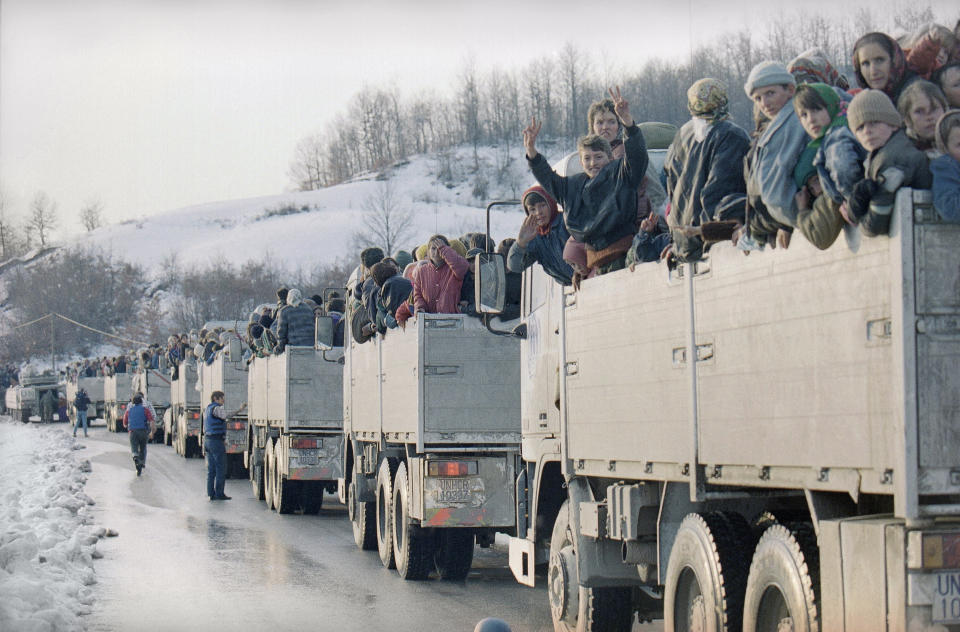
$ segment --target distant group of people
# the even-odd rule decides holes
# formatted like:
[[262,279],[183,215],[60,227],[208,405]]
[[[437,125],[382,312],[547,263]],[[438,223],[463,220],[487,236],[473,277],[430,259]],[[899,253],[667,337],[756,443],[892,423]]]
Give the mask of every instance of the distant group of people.
[[[432,235],[426,242],[408,251],[400,249],[387,257],[380,247],[368,247],[360,253],[360,263],[348,283],[349,300],[346,317],[350,319],[350,330],[355,342],[364,343],[377,334],[385,335],[389,329],[404,328],[408,320],[420,313],[451,314],[455,312],[479,317],[476,305],[474,279],[476,256],[481,253],[495,251],[494,242],[482,233],[467,233],[458,238],[451,239],[441,234]],[[520,274],[508,272],[506,280],[506,307],[500,318],[508,320],[519,317],[521,286]],[[509,238],[495,247],[505,258],[516,240]]]
[[[564,285],[640,263],[661,260],[697,261],[714,242],[731,241],[746,252],[768,246],[787,248],[796,231],[821,250],[829,247],[846,226],[869,237],[888,234],[895,195],[900,187],[932,189],[934,206],[945,221],[960,222],[960,23],[952,30],[935,24],[899,42],[884,33],[868,33],[855,43],[852,58],[859,88],[854,90],[820,50],[807,51],[787,65],[772,60],[759,63],[751,71],[743,88],[754,104],[754,129],[748,132],[730,120],[727,86],[717,79],[703,78],[691,84],[686,96],[691,117],[670,142],[662,173],[651,173],[644,133],[618,88],[610,89],[610,98],[592,104],[588,114],[589,133],[577,143],[582,173],[558,175],[535,148],[541,122],[532,120],[522,133],[530,169],[539,184],[525,191],[522,202],[527,215],[506,260],[509,270],[519,272],[536,262],[555,280]],[[658,206],[658,181],[665,185],[665,205]]]
[[340,345],[342,345],[342,318],[344,311],[344,302],[340,293],[336,291],[329,292],[325,298],[318,293],[306,298],[299,289],[282,286],[276,292],[277,300],[275,304],[262,303],[250,313],[244,340],[245,346],[244,357],[248,362],[255,357],[263,357],[282,354],[288,346],[314,346],[316,333],[315,325],[317,316],[329,316],[333,319],[335,341],[339,332]]

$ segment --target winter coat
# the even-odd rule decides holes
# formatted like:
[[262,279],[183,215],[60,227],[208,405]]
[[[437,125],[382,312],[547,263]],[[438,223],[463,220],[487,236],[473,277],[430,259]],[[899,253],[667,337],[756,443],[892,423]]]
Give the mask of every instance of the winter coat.
[[823,192],[838,204],[850,198],[854,187],[863,177],[863,162],[866,157],[866,152],[856,139],[849,127],[845,125],[831,128],[824,136],[822,143],[813,160],[813,164],[817,171]]
[[81,411],[86,409],[90,402],[89,397],[85,391],[79,391],[76,395],[74,401],[74,405],[76,409]]
[[408,299],[413,289],[412,283],[399,275],[387,279],[380,290],[380,301],[388,314],[395,317],[397,311]]
[[564,208],[563,217],[567,230],[576,240],[586,244],[595,250],[602,250],[621,239],[636,234],[637,202],[638,190],[646,171],[649,160],[643,135],[639,128],[635,125],[625,129],[625,152],[623,158],[611,161],[592,179],[582,172],[568,177],[558,175],[540,153],[528,160],[532,173],[541,185]]
[[797,228],[808,241],[819,249],[824,250],[834,243],[843,228],[845,221],[839,211],[841,203],[834,200],[825,191],[814,200],[810,209],[802,209],[798,211]]
[[153,423],[155,418],[150,408],[145,407],[143,404],[136,404],[128,407],[125,412],[123,418],[123,426],[131,430],[147,430]]
[[773,223],[762,227],[762,232],[770,232],[774,226],[789,230],[796,225],[797,207],[794,197],[798,190],[793,177],[795,166],[809,139],[796,114],[791,100],[785,104],[756,141],[746,185],[748,197],[754,208],[764,207]]
[[569,235],[564,223],[562,215],[558,214],[551,223],[549,230],[546,234],[538,234],[524,247],[520,246],[519,242],[514,242],[508,254],[507,261],[507,269],[518,274],[535,263],[540,263],[546,273],[562,285],[570,285],[573,273],[571,266],[563,260],[563,249]]
[[450,246],[442,246],[439,252],[445,263],[439,268],[429,261],[413,270],[413,290],[415,313],[459,313],[458,304],[462,283],[470,263]]
[[[750,141],[747,132],[728,119],[712,124],[704,118],[694,118],[683,125],[668,152],[665,164],[667,187],[671,202],[671,212],[668,219],[672,230],[676,255],[683,261],[698,260],[703,254],[703,240],[699,237],[686,237],[676,228],[680,226],[697,226],[704,222],[717,220],[719,203],[725,195],[746,192],[746,186],[743,176],[743,159],[749,149]],[[639,243],[635,240],[635,246],[642,246],[645,239],[641,238]]]
[[286,346],[313,346],[315,341],[315,319],[313,310],[307,305],[302,302],[295,306],[288,305],[285,309],[281,310],[278,320],[278,353],[283,351]]
[[929,161],[925,154],[916,148],[901,129],[892,135],[885,145],[869,154],[864,165],[865,177],[878,182],[883,181],[871,200],[868,211],[859,221],[863,233],[869,236],[883,235],[888,233],[891,215],[897,190],[901,187],[928,189],[932,186],[932,176],[929,166]]
[[947,153],[929,163],[933,181],[932,185],[934,206],[944,220],[952,222],[960,222],[960,163]]

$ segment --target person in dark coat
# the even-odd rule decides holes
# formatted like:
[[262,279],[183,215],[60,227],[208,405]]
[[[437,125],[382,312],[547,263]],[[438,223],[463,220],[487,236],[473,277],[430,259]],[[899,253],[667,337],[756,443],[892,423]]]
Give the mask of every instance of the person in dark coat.
[[288,291],[286,298],[287,307],[280,312],[278,320],[278,338],[277,353],[282,353],[286,346],[313,346],[315,339],[315,318],[313,309],[303,303],[300,291],[295,288]]
[[[742,213],[739,217],[720,217],[720,201],[729,194],[746,194],[746,185],[743,175],[743,159],[750,147],[750,140],[746,131],[730,120],[727,87],[722,81],[706,77],[694,83],[687,92],[687,105],[692,119],[684,124],[668,151],[666,159],[667,189],[671,202],[671,211],[668,219],[673,239],[672,252],[680,261],[694,261],[700,259],[705,248],[703,230],[712,222],[744,220]],[[633,248],[642,246],[638,241],[646,231],[641,231],[635,239]]]
[[526,190],[521,199],[526,215],[517,238],[513,243],[506,258],[506,270],[519,274],[535,263],[539,263],[546,273],[562,285],[571,285],[573,269],[563,258],[563,250],[569,234],[559,213],[556,201],[543,187],[537,185]]
[[546,159],[537,152],[535,145],[541,126],[535,119],[523,132],[526,154],[531,171],[540,184],[564,209],[563,217],[566,228],[572,237],[587,246],[588,266],[597,268],[601,274],[623,267],[626,253],[637,230],[637,193],[646,171],[649,160],[643,135],[636,123],[627,103],[618,88],[609,90],[616,113],[624,130],[624,157],[614,160],[609,142],[600,136],[592,135],[581,138],[577,145],[584,173],[562,177],[552,169]]

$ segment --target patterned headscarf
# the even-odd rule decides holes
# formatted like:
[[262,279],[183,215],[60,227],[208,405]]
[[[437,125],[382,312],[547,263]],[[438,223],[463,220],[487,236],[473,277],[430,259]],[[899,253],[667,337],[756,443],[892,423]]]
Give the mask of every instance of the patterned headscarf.
[[693,117],[705,119],[712,123],[718,122],[729,118],[729,106],[726,84],[715,78],[704,78],[695,82],[687,91],[688,109]]
[[853,65],[859,86],[864,89],[870,88],[861,71],[858,52],[861,47],[869,43],[876,43],[882,46],[888,53],[891,59],[890,73],[886,85],[881,88],[895,104],[903,82],[908,76],[908,69],[905,54],[897,41],[884,33],[872,32],[860,38],[854,46]]
[[802,53],[788,64],[788,70],[795,78],[798,84],[811,83],[817,82],[840,88],[846,91],[850,88],[847,78],[836,70],[823,51],[817,48],[812,48]]

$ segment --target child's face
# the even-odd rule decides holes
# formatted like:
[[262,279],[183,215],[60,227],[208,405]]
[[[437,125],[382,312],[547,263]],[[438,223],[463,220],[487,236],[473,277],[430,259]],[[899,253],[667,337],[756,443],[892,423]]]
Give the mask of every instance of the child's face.
[[550,207],[546,201],[541,200],[527,205],[528,214],[532,217],[537,226],[541,228],[547,228],[551,218]]
[[947,153],[956,161],[960,162],[960,127],[953,127],[950,131],[946,140],[946,145]]
[[806,183],[806,187],[810,194],[813,198],[819,197],[822,193],[822,188],[820,180],[818,174],[812,174],[808,179]]
[[619,122],[615,114],[608,110],[603,110],[594,117],[593,132],[610,142],[615,140],[619,131]]
[[873,151],[884,146],[890,138],[898,129],[890,124],[878,121],[870,121],[863,124],[855,130],[855,135],[862,146],[868,151]]
[[930,141],[934,139],[937,120],[943,114],[944,110],[940,103],[932,101],[925,95],[920,95],[907,114],[907,123],[919,139]]
[[611,156],[601,150],[594,150],[587,148],[583,148],[579,152],[582,167],[589,178],[595,177],[605,165],[611,162]]
[[823,130],[829,125],[831,120],[829,113],[826,109],[813,109],[801,108],[798,112],[798,116],[803,127],[807,134],[813,139],[818,138]]
[[796,86],[788,85],[781,85],[765,86],[755,89],[751,94],[751,98],[765,116],[772,120],[790,99],[794,96]]
[[875,43],[869,43],[858,49],[858,55],[861,73],[870,88],[881,90],[885,88],[890,76],[891,64],[890,56],[883,47]]
[[960,68],[955,67],[946,70],[941,80],[941,87],[946,97],[948,104],[954,108],[960,108]]

